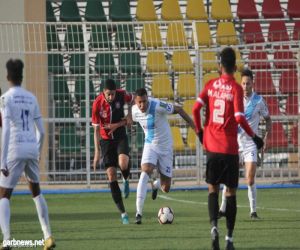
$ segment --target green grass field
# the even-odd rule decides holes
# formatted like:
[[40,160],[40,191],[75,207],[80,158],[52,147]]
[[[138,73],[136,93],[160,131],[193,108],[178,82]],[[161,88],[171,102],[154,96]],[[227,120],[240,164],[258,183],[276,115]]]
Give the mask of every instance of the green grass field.
[[[131,225],[122,225],[119,216],[112,201],[110,193],[99,193],[56,195],[45,195],[48,203],[53,234],[57,242],[57,249],[67,250],[72,249],[81,249],[90,250],[97,249],[110,250],[114,249],[143,250],[170,250],[181,249],[186,250],[197,249],[201,250],[210,249],[210,237],[207,206],[207,191],[175,191],[160,197],[156,201],[152,201],[149,192],[146,200],[142,225],[134,225],[135,207],[135,193],[131,193],[130,198],[124,202],[130,217]],[[293,250],[300,249],[300,189],[263,189],[258,191],[258,213],[263,219],[259,221],[250,221],[246,190],[238,190],[238,213],[236,227],[234,236],[236,249],[263,250]],[[42,235],[33,202],[29,195],[17,195],[12,198],[11,206],[12,210],[11,225],[12,237],[18,240],[41,239]],[[174,209],[175,218],[172,225],[160,225],[156,217],[159,208],[166,205],[170,206]],[[221,249],[224,249],[225,225],[225,219],[220,219],[219,224]]]

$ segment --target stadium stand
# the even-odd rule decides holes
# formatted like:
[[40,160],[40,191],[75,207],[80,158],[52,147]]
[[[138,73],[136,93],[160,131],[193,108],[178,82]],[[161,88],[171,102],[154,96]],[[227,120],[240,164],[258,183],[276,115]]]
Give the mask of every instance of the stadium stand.
[[229,20],[233,19],[233,17],[230,6],[229,1],[225,0],[212,0],[211,9],[211,18],[218,20]]
[[269,112],[271,116],[277,115],[281,115],[281,113],[279,109],[279,105],[277,97],[273,96],[265,96],[264,98],[265,102],[267,105]]
[[143,27],[142,35],[141,40],[142,46],[147,47],[145,48],[151,47],[157,48],[155,47],[162,47],[163,44],[162,39],[158,25],[155,23],[145,23]]
[[244,27],[243,35],[243,39],[246,44],[253,43],[261,43],[265,42],[265,40],[263,36],[261,26],[259,22],[257,21],[248,21],[250,22],[245,22]]
[[298,105],[298,96],[290,96],[290,94],[287,98],[286,107],[286,114],[289,115],[297,115],[298,113],[299,106]]
[[283,18],[284,16],[283,12],[281,8],[280,1],[278,0],[264,0],[262,6],[262,14],[264,18]]
[[139,21],[156,21],[157,19],[157,18],[153,1],[151,0],[138,0],[137,4],[136,15],[136,19]]
[[132,19],[130,12],[130,8],[128,0],[112,0],[110,5],[109,16],[111,21],[121,22],[122,21],[131,21]]
[[238,1],[237,10],[237,16],[241,19],[258,19],[259,17],[255,4],[254,0],[240,0]]
[[255,73],[254,80],[254,88],[257,93],[262,94],[275,94],[276,92],[276,90],[274,86],[272,76],[270,71],[259,71]]
[[196,85],[195,78],[193,74],[180,74],[178,78],[177,89],[177,93],[178,97],[183,98],[194,98],[196,94]]
[[284,41],[288,41],[290,40],[287,31],[284,21],[271,21],[270,23],[268,37],[268,41],[271,42]]
[[205,22],[198,22],[196,23],[196,27],[197,41],[199,46],[203,46],[208,47],[212,44],[212,37],[210,33],[209,23]]
[[183,141],[182,134],[181,136],[180,128],[178,127],[171,127],[171,131],[173,140],[173,148],[175,152],[182,151],[185,149],[185,145]]
[[194,0],[189,0],[188,2],[187,0],[186,14],[186,18],[190,20],[207,20],[208,18],[208,16],[205,10],[205,9],[204,5],[202,1]]
[[146,65],[148,72],[168,72],[168,66],[166,62],[166,57],[165,59],[164,53],[160,52],[152,52],[152,51],[148,53],[147,60],[147,65]]
[[273,122],[271,132],[267,139],[267,149],[270,150],[274,150],[278,148],[286,148],[288,145],[288,141],[281,122]]
[[194,71],[194,67],[193,65],[188,51],[174,51],[172,58],[172,65],[173,71],[178,72],[190,72]]
[[288,3],[287,13],[290,18],[299,18],[300,16],[300,2],[297,0],[289,0]]
[[165,20],[169,21],[176,20],[182,20],[182,17],[178,0],[163,0],[162,4],[161,13],[162,19]]
[[219,22],[218,24],[217,31],[216,40],[217,38],[217,43],[221,45],[237,45],[238,43],[238,41],[234,25],[232,22]]
[[280,92],[283,94],[292,94],[292,93],[296,94],[298,90],[298,79],[297,72],[292,70],[288,71],[283,71],[280,78],[279,85]]
[[157,98],[168,99],[174,99],[174,94],[169,76],[166,74],[162,74],[164,75],[156,75],[153,77],[152,90],[152,95]]

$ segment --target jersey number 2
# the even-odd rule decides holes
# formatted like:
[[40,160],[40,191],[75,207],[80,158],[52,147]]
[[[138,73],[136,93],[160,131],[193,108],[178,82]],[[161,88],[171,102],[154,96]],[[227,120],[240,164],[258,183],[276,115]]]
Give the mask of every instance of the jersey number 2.
[[26,110],[22,109],[21,114],[22,123],[23,127],[23,131],[27,131],[25,130],[29,131],[29,124],[28,120],[29,114],[29,110]]
[[213,120],[214,124],[215,123],[223,124],[224,122],[225,103],[225,101],[220,99],[216,99],[214,102]]

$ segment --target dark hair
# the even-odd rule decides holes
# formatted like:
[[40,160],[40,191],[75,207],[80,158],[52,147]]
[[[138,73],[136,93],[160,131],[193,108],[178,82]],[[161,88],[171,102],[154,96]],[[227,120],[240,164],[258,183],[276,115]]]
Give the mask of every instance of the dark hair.
[[147,97],[147,92],[145,88],[142,88],[138,89],[135,91],[135,95],[138,96],[142,96],[146,95]]
[[116,84],[114,80],[112,79],[108,79],[105,81],[104,88],[105,89],[112,90],[116,90]]
[[23,70],[24,66],[23,62],[19,59],[9,59],[6,64],[7,72],[7,76],[8,80],[12,82],[17,85],[21,85],[21,83],[23,79]]
[[244,69],[241,73],[241,77],[246,76],[251,78],[252,81],[253,79],[253,72],[249,69]]
[[221,64],[224,68],[226,72],[227,73],[231,74],[232,73],[235,71],[236,59],[235,51],[230,47],[227,47],[223,49],[220,54],[220,60]]

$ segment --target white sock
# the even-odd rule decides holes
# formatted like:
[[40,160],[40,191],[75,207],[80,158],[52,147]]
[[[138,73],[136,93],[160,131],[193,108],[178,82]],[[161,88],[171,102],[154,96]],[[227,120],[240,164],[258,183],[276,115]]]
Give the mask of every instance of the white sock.
[[227,202],[226,193],[226,187],[224,184],[222,194],[222,202],[220,207],[220,211],[221,211],[225,213],[226,209]]
[[227,241],[233,242],[233,237],[230,237],[226,235],[225,238],[226,242]]
[[251,213],[256,212],[256,199],[257,195],[256,186],[254,183],[252,186],[248,186],[248,195],[250,207]]
[[3,235],[3,240],[9,240],[10,238],[10,203],[9,199],[5,198],[1,198],[3,199],[0,199],[0,224]]
[[147,192],[147,184],[149,180],[149,176],[146,172],[142,172],[140,176],[137,188],[136,201],[136,214],[138,214],[142,215],[142,212]]
[[161,188],[161,184],[160,179],[158,179],[154,181],[153,184],[154,189],[160,189]]
[[42,194],[39,195],[33,198],[33,200],[35,204],[38,215],[38,216],[42,230],[44,235],[44,239],[48,239],[51,235],[51,231],[49,222],[48,209],[47,204]]

